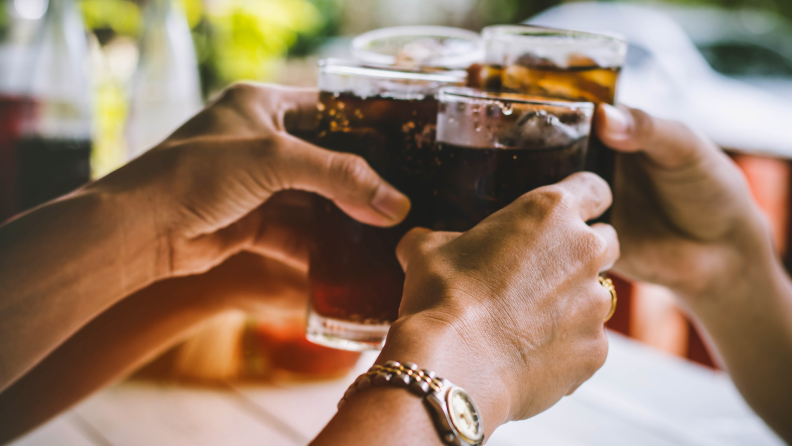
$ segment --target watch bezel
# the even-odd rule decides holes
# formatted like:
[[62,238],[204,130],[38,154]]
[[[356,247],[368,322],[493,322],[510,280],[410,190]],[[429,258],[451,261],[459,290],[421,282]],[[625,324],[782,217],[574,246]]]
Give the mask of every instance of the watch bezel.
[[[462,388],[457,386],[453,386],[446,392],[445,401],[450,423],[452,426],[455,434],[468,443],[476,444],[482,441],[484,437],[484,432],[479,410],[471,396]],[[457,424],[454,413],[454,407],[451,402],[455,394],[461,394],[468,404],[469,403],[473,410],[473,414],[476,418],[477,434],[475,438],[471,438],[464,434]]]

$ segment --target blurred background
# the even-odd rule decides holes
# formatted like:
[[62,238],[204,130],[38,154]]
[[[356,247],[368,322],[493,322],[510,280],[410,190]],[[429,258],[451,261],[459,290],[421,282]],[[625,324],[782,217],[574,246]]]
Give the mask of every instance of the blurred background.
[[[113,170],[161,140],[232,81],[250,80],[307,86],[316,85],[316,63],[319,58],[349,56],[349,44],[353,36],[376,28],[405,25],[445,25],[477,31],[489,24],[529,22],[564,28],[617,32],[627,36],[630,45],[619,93],[619,101],[684,121],[706,133],[730,153],[746,173],[757,199],[774,224],[779,251],[789,252],[790,165],[792,142],[785,128],[792,119],[792,2],[788,0],[684,0],[601,2],[595,3],[547,0],[3,0],[0,9],[0,220]],[[610,326],[668,352],[713,365],[696,331],[674,304],[674,297],[661,288],[620,282],[620,309]],[[24,195],[25,186],[31,188],[45,179],[24,177],[26,159],[14,159],[12,144],[27,147],[32,154],[54,144],[69,145],[72,159],[53,161],[72,165],[71,171],[46,196]],[[34,102],[46,105],[34,124],[25,115],[25,105]],[[22,194],[6,192],[20,187]]]
[[[319,57],[348,55],[349,40],[355,35],[376,28],[403,25],[446,25],[478,31],[485,25],[500,23],[519,23],[557,5],[575,3],[553,0],[177,0],[168,8],[169,0],[74,0],[85,28],[89,32],[90,76],[94,112],[92,165],[92,176],[102,176],[127,160],[126,121],[129,117],[131,93],[147,86],[135,85],[135,71],[146,71],[152,82],[168,83],[168,78],[189,78],[193,69],[199,80],[200,99],[204,101],[231,82],[244,79],[299,85],[315,85],[315,62]],[[606,2],[610,4],[643,5],[659,11],[675,20],[714,70],[727,76],[746,80],[762,88],[782,92],[792,99],[792,2],[784,0],[670,0],[661,1]],[[0,12],[0,39],[5,45],[34,45],[48,6],[48,0],[4,0]],[[173,100],[187,101],[191,92],[163,90],[162,95],[183,96]],[[176,75],[157,65],[179,65],[182,72]],[[181,60],[149,54],[158,51],[179,54]],[[0,62],[6,72],[11,68],[7,57]],[[15,86],[0,85],[0,89],[13,91]]]

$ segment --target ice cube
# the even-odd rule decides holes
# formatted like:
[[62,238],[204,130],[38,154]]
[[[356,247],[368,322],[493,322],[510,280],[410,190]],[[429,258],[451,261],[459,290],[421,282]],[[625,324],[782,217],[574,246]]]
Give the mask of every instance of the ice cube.
[[533,53],[524,53],[516,59],[514,63],[525,67],[534,68],[541,68],[545,69],[554,68],[558,68],[558,65],[551,60],[547,58],[539,56]]
[[475,43],[466,40],[450,38],[426,37],[411,41],[403,45],[397,55],[395,65],[402,66],[431,65],[431,62],[444,58],[475,52],[476,48]]
[[501,147],[527,147],[532,146],[540,149],[562,147],[568,145],[585,136],[588,129],[581,113],[576,111],[567,111],[551,112],[541,109],[526,112],[520,119],[517,124],[499,138],[497,145]]

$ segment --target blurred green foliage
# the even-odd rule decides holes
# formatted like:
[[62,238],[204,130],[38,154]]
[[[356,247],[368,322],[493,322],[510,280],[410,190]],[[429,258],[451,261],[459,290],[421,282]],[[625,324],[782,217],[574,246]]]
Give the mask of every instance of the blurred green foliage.
[[474,11],[475,16],[473,22],[480,23],[480,26],[485,26],[493,24],[512,23],[518,23],[539,12],[550,7],[563,3],[561,0],[535,0],[531,1],[519,0],[479,0]]
[[[264,80],[271,79],[280,62],[288,55],[302,56],[308,54],[324,41],[325,37],[337,34],[339,27],[341,10],[339,0],[224,0],[211,2],[211,7],[207,7],[202,0],[174,0],[179,2],[191,28],[198,58],[204,93],[208,93],[229,83],[240,79]],[[99,37],[100,42],[105,43],[118,35],[139,37],[142,27],[143,10],[148,0],[81,0],[80,3],[87,27]]]
[[5,38],[6,33],[8,28],[8,19],[7,2],[0,2],[0,38]]
[[308,55],[322,45],[327,37],[337,35],[340,31],[342,19],[342,11],[339,0],[309,0],[317,10],[319,20],[315,27],[309,32],[298,33],[297,38],[293,45],[289,48],[289,55],[297,57]]
[[140,9],[137,4],[129,0],[81,0],[80,5],[85,23],[86,27],[92,30],[111,30],[117,34],[134,36],[138,34],[142,25]]
[[205,12],[204,4],[204,0],[179,0],[188,22],[191,28],[195,27],[199,24],[202,19]]
[[787,18],[792,19],[792,0],[665,0],[666,3],[676,4],[686,6],[714,6],[731,9],[746,8],[769,11],[777,13]]
[[316,31],[323,21],[319,11],[312,2],[305,0],[237,0],[228,2],[227,6],[207,14],[211,35],[209,46],[212,64],[218,79],[225,82],[241,79],[264,79],[271,78],[276,64],[288,53],[289,48],[295,44],[300,34],[310,34]]
[[705,58],[715,70],[723,74],[737,76],[748,76],[752,75],[765,76],[792,77],[792,61],[779,53],[768,48],[745,42],[722,42],[718,44],[699,48]]
[[[205,95],[231,82],[242,79],[267,80],[272,78],[285,57],[308,55],[324,42],[327,37],[337,35],[341,27],[344,8],[355,8],[353,0],[174,0],[180,3],[191,28],[199,62],[199,68]],[[150,0],[79,0],[88,27],[96,33],[103,44],[116,35],[138,37],[142,28],[142,10]],[[466,26],[476,28],[495,23],[512,23],[519,22],[550,7],[573,0],[477,0]],[[726,8],[745,8],[767,10],[792,19],[792,0],[602,0],[649,4],[666,3],[693,6],[714,6]],[[6,12],[0,7],[0,34]],[[721,60],[732,57],[731,52],[722,57],[716,54]]]
[[[474,13],[478,15],[473,22],[479,23],[483,26],[499,23],[511,23],[520,22],[550,7],[563,3],[569,3],[576,0],[478,0]],[[745,8],[772,11],[792,20],[792,0],[659,0],[655,1],[649,0],[600,0],[605,2],[612,1],[620,1],[629,3],[652,4],[670,3],[685,6],[711,6],[732,9]]]

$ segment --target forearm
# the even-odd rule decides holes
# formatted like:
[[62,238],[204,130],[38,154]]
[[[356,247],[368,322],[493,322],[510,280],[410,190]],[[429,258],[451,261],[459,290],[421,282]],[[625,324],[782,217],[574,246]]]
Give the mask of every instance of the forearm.
[[747,256],[738,269],[724,275],[718,286],[702,295],[684,299],[700,325],[707,333],[734,382],[746,400],[763,419],[788,441],[792,440],[792,347],[792,284],[782,266],[771,250],[767,249],[761,255]]
[[[509,419],[509,401],[504,400],[501,387],[488,377],[490,368],[480,362],[485,358],[475,358],[464,354],[464,341],[455,332],[431,323],[407,321],[400,320],[392,327],[386,344],[376,363],[383,364],[389,360],[414,362],[422,368],[431,370],[466,390],[477,404],[481,412],[486,438],[500,425]],[[314,441],[312,446],[344,444],[349,445],[402,445],[406,444],[439,445],[443,444],[423,400],[405,389],[386,387],[369,388],[354,395],[344,403],[337,414]]]
[[92,393],[132,371],[172,345],[190,329],[223,309],[220,304],[212,305],[208,302],[197,301],[190,287],[180,287],[181,283],[191,279],[172,279],[151,286],[121,301],[91,321],[22,377],[0,394],[0,445],[21,435],[67,409]]
[[192,329],[206,320],[227,310],[244,310],[254,313],[266,312],[273,309],[292,309],[302,305],[307,292],[304,273],[281,263],[243,252],[205,274],[160,281],[124,299],[91,321],[16,382],[0,394],[0,444],[20,435],[73,405],[93,392],[128,374],[183,338]]
[[0,390],[7,387],[93,318],[125,296],[153,282],[165,268],[166,256],[151,229],[154,225],[146,219],[148,214],[136,206],[133,198],[124,194],[105,194],[95,185],[37,209],[0,227],[0,361]]
[[357,395],[344,406],[310,445],[316,446],[331,445],[404,445],[408,444],[435,445],[439,446],[443,445],[428,412],[420,398],[403,389],[384,387],[370,389]]

